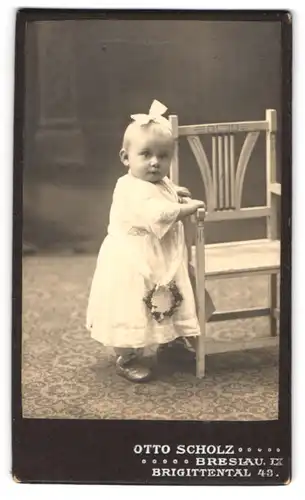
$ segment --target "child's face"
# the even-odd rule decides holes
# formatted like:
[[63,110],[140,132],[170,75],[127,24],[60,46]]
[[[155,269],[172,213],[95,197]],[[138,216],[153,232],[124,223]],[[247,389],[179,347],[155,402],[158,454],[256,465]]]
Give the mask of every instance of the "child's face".
[[128,166],[132,175],[143,180],[155,183],[161,180],[168,174],[173,153],[173,141],[171,137],[167,137],[159,133],[148,131],[141,131],[133,137],[125,154],[125,162],[123,158],[123,163]]

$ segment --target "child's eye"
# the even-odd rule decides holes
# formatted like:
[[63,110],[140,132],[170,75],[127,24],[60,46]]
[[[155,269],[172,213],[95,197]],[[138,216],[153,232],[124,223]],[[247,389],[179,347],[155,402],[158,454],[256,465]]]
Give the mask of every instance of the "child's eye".
[[168,157],[168,153],[162,153],[159,155],[160,159],[163,159]]
[[148,158],[150,156],[150,152],[147,150],[145,150],[141,152],[142,153],[140,154],[146,158]]

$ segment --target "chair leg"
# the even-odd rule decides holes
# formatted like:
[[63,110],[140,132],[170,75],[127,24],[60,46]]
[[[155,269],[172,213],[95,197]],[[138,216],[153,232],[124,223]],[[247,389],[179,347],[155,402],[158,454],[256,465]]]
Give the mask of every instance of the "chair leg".
[[206,346],[206,313],[205,294],[205,290],[203,290],[203,293],[200,293],[200,303],[198,304],[199,308],[198,314],[200,329],[200,335],[197,340],[196,351],[196,376],[199,378],[203,378],[205,375],[205,368]]
[[201,332],[200,336],[197,341],[196,356],[196,374],[197,378],[203,378],[205,375],[205,354],[206,356],[205,349],[205,326],[201,326]]
[[[205,371],[205,348],[204,341],[205,337],[206,317],[206,293],[202,294],[198,291],[197,282],[192,264],[189,264],[189,276],[193,291],[196,309],[201,333],[199,337],[187,338],[195,350],[196,354],[196,376],[200,378],[204,377]],[[200,303],[199,296],[203,297]],[[200,309],[203,308],[203,311]]]
[[276,316],[277,302],[277,274],[271,274],[269,278],[269,294],[270,316],[270,333],[273,337],[277,335],[277,320]]

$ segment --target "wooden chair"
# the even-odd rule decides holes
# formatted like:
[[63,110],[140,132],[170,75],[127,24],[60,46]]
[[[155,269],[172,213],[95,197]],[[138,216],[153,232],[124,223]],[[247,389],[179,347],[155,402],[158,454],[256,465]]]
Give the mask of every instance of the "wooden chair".
[[[177,185],[179,181],[178,140],[186,137],[200,170],[205,189],[207,210],[199,209],[196,218],[196,241],[192,249],[192,258],[196,271],[197,298],[199,303],[199,319],[201,334],[197,343],[197,353],[196,372],[198,377],[203,377],[205,373],[205,358],[206,354],[248,349],[274,345],[278,342],[277,325],[279,314],[277,303],[277,281],[280,271],[280,242],[277,236],[277,199],[281,194],[281,185],[276,182],[276,111],[268,109],[264,121],[222,123],[179,126],[177,116],[169,116],[176,141],[175,153],[171,167],[171,178]],[[229,278],[256,275],[269,275],[269,305],[265,308],[238,309],[226,312],[215,312],[209,321],[221,321],[240,318],[249,318],[261,316],[270,316],[270,333],[267,337],[241,341],[219,342],[210,342],[206,336],[205,299],[206,280]],[[205,224],[211,221],[226,221],[250,219],[263,217],[267,219],[267,238],[256,240],[214,244],[205,244]],[[260,133],[265,134],[266,144],[266,179],[267,201],[265,206],[251,207],[242,207],[241,202],[245,175],[249,160]],[[211,136],[212,146],[212,157],[211,168],[199,134]],[[247,133],[236,166],[235,161],[235,152],[236,134]]]

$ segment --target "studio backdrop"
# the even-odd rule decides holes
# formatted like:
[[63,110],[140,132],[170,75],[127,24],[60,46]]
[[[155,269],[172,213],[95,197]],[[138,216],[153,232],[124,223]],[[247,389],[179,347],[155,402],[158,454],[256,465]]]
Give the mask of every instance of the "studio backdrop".
[[[117,178],[125,172],[118,155],[121,145],[122,135],[132,113],[147,113],[153,99],[157,99],[166,104],[170,114],[177,114],[181,124],[263,120],[267,109],[276,109],[281,124],[280,23],[268,22],[212,22],[165,20],[100,20],[43,21],[28,24],[26,43],[26,111],[24,174],[24,248],[53,251],[63,250],[96,252],[106,233],[112,193]],[[247,169],[243,203],[248,206],[265,204],[265,143],[262,133]],[[265,229],[263,220],[209,225],[207,236],[209,242],[225,239],[229,240],[262,237]],[[180,146],[180,184],[187,186],[198,199],[206,198],[199,170],[189,148],[182,142]],[[278,154],[278,179],[280,183],[281,158]]]

